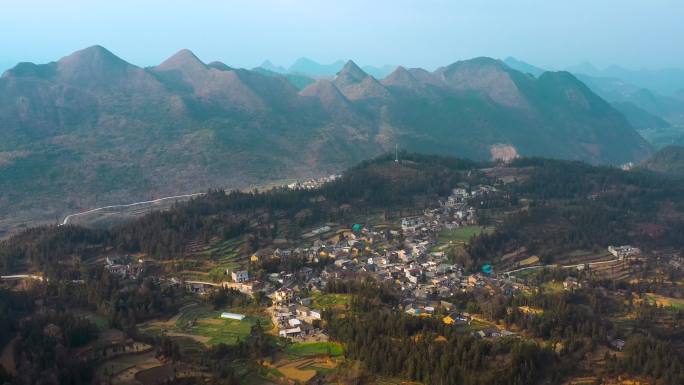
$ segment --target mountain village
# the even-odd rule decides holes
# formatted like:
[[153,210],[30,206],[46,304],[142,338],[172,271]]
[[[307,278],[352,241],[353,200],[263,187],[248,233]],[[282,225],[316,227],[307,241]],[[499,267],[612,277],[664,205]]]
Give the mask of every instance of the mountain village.
[[[333,223],[312,229],[302,236],[309,243],[309,247],[264,249],[252,254],[244,265],[224,271],[224,279],[209,281],[186,279],[179,277],[159,277],[162,284],[185,287],[188,292],[204,297],[217,288],[232,289],[251,296],[261,292],[271,299],[271,305],[267,310],[278,336],[301,342],[327,341],[328,337],[321,325],[323,307],[314,307],[313,295],[323,293],[328,283],[337,280],[341,281],[366,277],[399,286],[402,294],[400,309],[410,315],[420,317],[438,316],[448,325],[469,324],[478,317],[462,309],[458,311],[453,304],[443,300],[459,293],[481,293],[485,295],[512,295],[536,290],[515,277],[515,273],[529,269],[543,268],[536,257],[527,258],[528,263],[516,263],[511,271],[494,272],[491,265],[484,265],[481,272],[465,273],[464,266],[451,262],[448,254],[454,245],[454,240],[440,241],[440,233],[452,230],[472,230],[471,237],[489,229],[478,225],[477,210],[472,203],[499,192],[496,187],[485,185],[470,186],[465,185],[454,188],[448,198],[436,201],[433,208],[425,209],[421,215],[402,218],[394,227],[355,224],[349,228],[343,228]],[[639,249],[627,245],[607,248],[613,258],[567,266],[580,270],[608,263],[612,270],[618,262],[624,267],[628,261],[639,260],[641,253]],[[141,259],[136,262],[122,263],[123,259],[131,262],[131,257],[120,258],[107,257],[104,265],[110,273],[133,279],[147,267],[154,265],[154,261]],[[323,267],[319,269],[305,266],[293,270],[269,273],[260,280],[253,276],[254,267],[262,261],[281,259],[301,260],[308,264]],[[515,334],[481,319],[479,324],[491,326],[472,332],[477,336],[494,338]],[[318,187],[337,176],[333,176],[320,180],[312,180],[287,186],[292,189]],[[571,276],[561,284],[566,291],[581,287],[581,282]],[[241,320],[245,315],[223,312],[221,317]]]

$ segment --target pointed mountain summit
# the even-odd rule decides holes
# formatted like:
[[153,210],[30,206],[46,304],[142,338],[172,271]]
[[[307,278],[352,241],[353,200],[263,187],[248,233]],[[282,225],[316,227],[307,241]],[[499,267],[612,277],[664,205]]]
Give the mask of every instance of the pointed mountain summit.
[[5,73],[5,77],[29,77],[47,79],[63,82],[73,85],[85,85],[89,86],[120,81],[122,76],[126,76],[134,72],[144,70],[125,61],[100,45],[96,45],[75,52],[62,58],[56,62],[52,62],[45,64],[37,64],[26,62],[20,63]]
[[515,80],[522,80],[523,74],[513,70],[499,60],[486,57],[481,57],[457,62],[445,67],[439,68],[433,73],[451,89],[461,91],[476,91],[485,94],[493,101],[504,106],[524,109],[529,107]]
[[178,70],[182,72],[191,71],[196,71],[208,68],[193,52],[187,49],[183,49],[178,52],[154,68],[155,71],[165,71]]
[[133,72],[143,71],[142,69],[127,62],[115,55],[113,53],[101,46],[95,45],[75,52],[59,60],[56,64],[56,68],[57,74],[61,81],[76,85],[89,85],[87,86],[114,84],[129,76],[134,75]]
[[103,69],[133,66],[117,56],[105,48],[99,45],[95,45],[90,47],[80,50],[62,58],[58,62],[60,69],[66,69],[70,67],[77,67],[88,66],[97,69]]
[[421,87],[421,82],[403,66],[399,66],[391,73],[387,77],[380,82],[386,86],[402,87],[411,89],[415,89]]
[[368,75],[357,65],[352,60],[348,60],[344,66],[337,74],[335,80],[335,84],[342,87],[347,86],[353,84],[359,83],[365,79]]
[[389,92],[374,78],[366,73],[350,59],[338,73],[333,83],[342,93],[346,98],[352,101],[367,99],[384,99],[390,96]]
[[[183,49],[167,59],[157,66],[150,69],[160,81],[164,83],[168,88],[178,92],[189,93],[193,93],[199,96],[211,98],[220,96],[225,99],[227,93],[235,93],[234,89],[236,78],[231,71],[225,71],[222,65],[214,63],[214,66],[208,66],[189,50]],[[238,84],[239,88],[242,86]]]

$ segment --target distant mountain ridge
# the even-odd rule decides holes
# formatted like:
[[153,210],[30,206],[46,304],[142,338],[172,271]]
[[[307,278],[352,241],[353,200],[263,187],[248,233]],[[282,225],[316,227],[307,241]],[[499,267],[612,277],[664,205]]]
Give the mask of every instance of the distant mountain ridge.
[[523,61],[517,59],[513,57],[507,57],[503,62],[511,68],[519,71],[524,73],[528,73],[536,77],[537,77],[546,72],[546,70]]
[[345,63],[342,59],[329,64],[320,64],[308,58],[299,58],[288,68],[287,72],[302,74],[315,77],[328,76],[332,76],[341,70]]
[[[281,65],[275,65],[270,60],[266,60],[258,67],[275,73],[284,74],[305,76],[314,79],[324,77],[334,77],[342,68],[347,63],[341,59],[329,64],[322,64],[305,57],[298,59],[291,65],[287,68]],[[365,65],[360,68],[366,73],[378,79],[382,79],[391,73],[397,66],[389,65],[375,66],[369,65]]]
[[684,100],[678,99],[672,96],[665,96],[654,92],[649,89],[639,87],[617,78],[600,78],[581,74],[577,74],[577,77],[584,82],[598,94],[605,99],[615,103],[631,103],[650,114],[654,115],[665,120],[670,124],[684,126]]
[[333,78],[303,79],[297,87],[290,76],[265,69],[236,69],[219,62],[205,63],[188,50],[182,50],[157,66],[143,68],[127,63],[101,46],[93,46],[48,64],[21,63],[0,76],[0,185],[0,229],[35,219],[51,220],[82,209],[223,187],[245,187],[268,181],[324,175],[399,146],[405,150],[454,155],[478,160],[491,159],[496,148],[506,148],[523,156],[542,156],[614,164],[645,159],[652,150],[620,113],[567,72],[546,72],[537,78],[515,70],[492,58],[479,58],[453,63],[431,72],[423,69],[399,67],[380,81],[351,61],[344,62]]
[[678,68],[670,68],[654,70],[647,69],[633,70],[627,69],[616,65],[612,65],[603,69],[599,69],[589,63],[583,63],[579,65],[568,67],[567,70],[571,72],[581,74],[602,78],[617,78],[642,88],[646,88],[665,96],[673,96],[678,91],[684,88],[684,69]]
[[643,109],[632,102],[612,102],[613,107],[620,111],[635,128],[640,129],[656,129],[669,128],[671,124],[659,117]]
[[[631,124],[640,129],[659,129],[674,125],[684,127],[684,90],[680,87],[684,86],[684,70],[675,69],[663,70],[643,70],[637,71],[627,70],[617,66],[611,66],[601,71],[589,63],[584,63],[580,65],[569,67],[568,70],[600,96],[613,104],[619,110],[624,113]],[[537,77],[541,75],[545,70],[521,60],[510,57],[503,60],[508,66],[524,73],[529,73]]]

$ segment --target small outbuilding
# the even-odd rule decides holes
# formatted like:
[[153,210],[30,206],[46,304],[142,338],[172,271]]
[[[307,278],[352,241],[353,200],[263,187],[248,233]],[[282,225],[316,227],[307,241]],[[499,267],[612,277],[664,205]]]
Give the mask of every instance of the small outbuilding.
[[241,321],[242,320],[245,318],[245,315],[237,314],[235,313],[223,312],[220,317],[220,318],[227,319],[232,319]]

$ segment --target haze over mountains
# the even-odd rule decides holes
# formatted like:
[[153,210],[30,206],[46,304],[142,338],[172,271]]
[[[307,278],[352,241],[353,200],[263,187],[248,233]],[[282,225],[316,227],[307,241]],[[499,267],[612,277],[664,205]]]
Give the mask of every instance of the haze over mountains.
[[[276,73],[285,74],[296,74],[308,76],[313,78],[322,77],[333,77],[342,69],[345,63],[342,59],[329,64],[321,64],[309,58],[298,58],[291,66],[287,68],[272,63],[268,60],[264,61],[258,68],[262,68]],[[360,67],[368,74],[378,78],[383,78],[390,74],[397,66],[391,65],[384,65],[379,67],[367,65]]]
[[567,70],[574,73],[579,73],[594,77],[605,78],[615,78],[640,87],[649,89],[659,94],[671,96],[684,90],[684,69],[674,68],[670,68],[653,70],[649,69],[631,70],[614,65],[601,69],[594,66],[590,63],[585,62],[579,65],[568,67]]
[[[566,69],[588,86],[597,94],[608,101],[627,118],[634,127],[641,130],[666,129],[673,126],[684,127],[684,70],[675,68],[656,70],[630,70],[614,65],[600,69],[586,62],[579,65],[571,66]],[[340,60],[329,64],[321,64],[307,58],[300,58],[289,67],[275,65],[268,60],[253,70],[264,70],[283,75],[298,88],[302,89],[314,82],[316,78],[329,78],[334,76],[344,67],[344,61]],[[521,72],[538,77],[547,70],[512,57],[503,60],[506,65]],[[378,79],[386,78],[397,66],[385,65],[381,67],[367,66],[360,66],[363,71]],[[661,141],[656,138],[655,145],[662,145]],[[669,137],[665,140],[678,141]]]
[[[604,69],[598,69],[587,62],[567,69],[596,93],[606,100],[612,103],[614,107],[623,113],[635,128],[645,130],[676,128],[664,140],[676,143],[684,144],[682,133],[684,132],[684,70],[680,69],[648,70],[628,70],[615,65]],[[510,57],[504,60],[508,66],[523,72],[538,76],[545,72],[544,69],[514,58]],[[662,145],[662,139],[657,137],[656,144]]]
[[221,62],[204,63],[189,50],[182,50],[157,66],[145,69],[126,62],[102,47],[96,45],[47,64],[20,63],[0,77],[0,189],[0,216],[3,228],[37,219],[52,220],[81,209],[203,190],[212,187],[244,187],[270,181],[327,174],[399,146],[403,149],[483,160],[501,153],[583,160],[593,163],[619,164],[645,159],[653,150],[620,113],[569,72],[546,72],[536,77],[515,70],[500,61],[483,57],[450,64],[431,72],[423,69],[399,67],[380,80],[348,60],[334,77],[293,80],[293,73],[278,74],[279,68],[235,69]]

